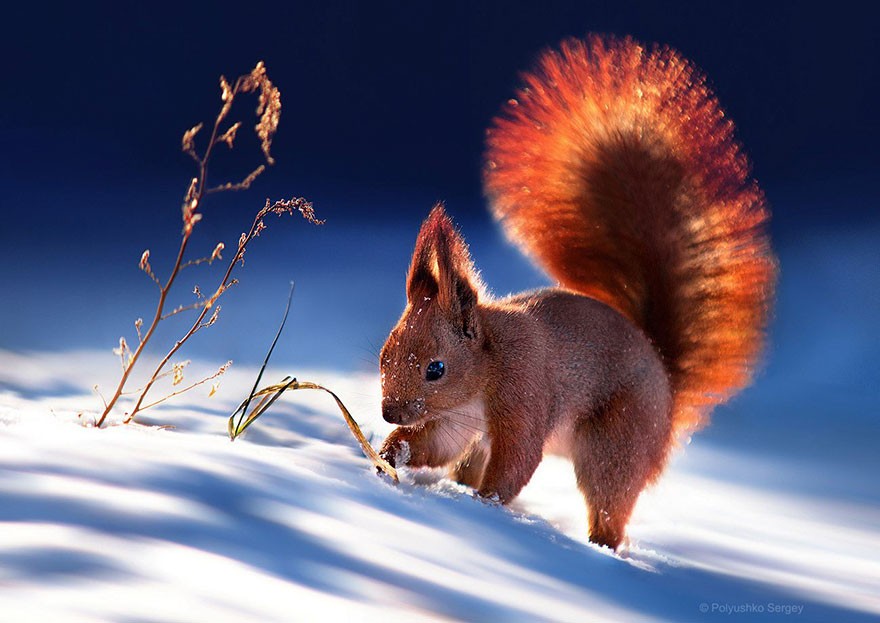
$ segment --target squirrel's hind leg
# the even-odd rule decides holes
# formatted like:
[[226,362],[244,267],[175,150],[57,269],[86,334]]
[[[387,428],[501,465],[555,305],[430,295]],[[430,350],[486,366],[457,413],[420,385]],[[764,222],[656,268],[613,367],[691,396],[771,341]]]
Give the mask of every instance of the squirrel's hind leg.
[[586,500],[589,518],[589,537],[592,542],[616,549],[624,538],[627,524],[641,491],[657,477],[663,469],[672,440],[670,409],[668,395],[658,400],[657,396],[637,396],[636,390],[625,390],[612,397],[602,410],[590,414],[579,420],[574,429],[572,455],[578,485]]

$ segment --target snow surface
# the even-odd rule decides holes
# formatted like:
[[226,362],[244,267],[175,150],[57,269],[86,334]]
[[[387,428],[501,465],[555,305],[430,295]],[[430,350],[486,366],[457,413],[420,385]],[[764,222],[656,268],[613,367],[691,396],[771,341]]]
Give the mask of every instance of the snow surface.
[[[510,508],[489,505],[434,471],[404,471],[399,486],[374,474],[329,397],[316,391],[291,393],[234,444],[225,436],[226,417],[253,381],[254,370],[233,369],[223,381],[223,391],[209,400],[197,392],[153,413],[151,424],[174,424],[173,430],[121,425],[97,431],[80,425],[75,414],[98,399],[72,388],[113,379],[107,352],[19,353],[0,351],[0,621],[688,621],[727,620],[868,621],[880,617],[880,516],[875,501],[856,494],[834,496],[783,485],[786,474],[805,474],[803,465],[695,443],[679,453],[660,485],[643,495],[630,526],[630,545],[620,556],[586,542],[585,511],[567,462],[547,458],[526,490]],[[375,375],[317,371],[297,375],[335,388],[376,443],[389,431],[378,415],[378,384]],[[833,465],[812,463],[806,478],[820,484]],[[187,375],[211,369],[196,361]],[[266,379],[281,377],[286,371],[270,370]]]

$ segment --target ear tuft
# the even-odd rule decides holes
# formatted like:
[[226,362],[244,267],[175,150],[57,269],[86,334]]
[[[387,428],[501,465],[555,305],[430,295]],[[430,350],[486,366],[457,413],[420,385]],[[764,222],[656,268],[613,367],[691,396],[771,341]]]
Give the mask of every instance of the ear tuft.
[[437,244],[438,234],[443,219],[448,220],[442,205],[438,203],[432,210],[427,219],[422,224],[416,242],[407,279],[407,298],[411,303],[426,298],[434,298],[438,295],[439,285],[436,268],[435,249]]
[[444,203],[442,201],[435,204],[425,222],[423,226],[429,226],[432,231],[450,233],[455,231],[454,224],[446,212]]
[[482,287],[479,278],[474,270],[467,245],[447,214],[442,203],[437,203],[420,229],[407,282],[407,295],[410,302],[418,301],[423,297],[437,298],[439,305],[461,329],[465,336],[472,337],[477,334],[476,319],[476,308]]

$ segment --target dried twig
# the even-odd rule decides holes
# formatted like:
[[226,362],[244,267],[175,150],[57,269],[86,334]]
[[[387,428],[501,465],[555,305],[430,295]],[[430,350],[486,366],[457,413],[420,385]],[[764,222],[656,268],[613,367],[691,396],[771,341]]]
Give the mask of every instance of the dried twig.
[[196,387],[214,379],[224,374],[228,368],[233,364],[231,360],[218,369],[215,373],[196,382],[180,390],[176,391],[142,407],[141,410],[142,411],[157,405],[173,397],[184,393]]
[[[297,211],[311,223],[319,223],[309,202],[301,198],[271,203],[268,198],[264,207],[258,212],[248,233],[242,233],[236,252],[212,296],[204,300],[197,286],[194,291],[199,301],[191,305],[182,305],[165,313],[167,298],[181,270],[188,267],[221,259],[223,244],[219,243],[209,257],[184,262],[188,243],[194,227],[202,218],[202,203],[207,193],[248,188],[265,169],[266,164],[274,164],[270,151],[280,118],[281,106],[280,92],[268,78],[264,64],[260,61],[251,72],[239,77],[231,85],[222,75],[220,79],[222,107],[216,117],[203,154],[198,152],[196,140],[204,125],[200,123],[183,133],[181,149],[197,163],[198,175],[190,180],[182,205],[183,226],[179,248],[170,273],[163,283],[156,275],[151,267],[149,250],[143,251],[139,268],[159,286],[159,297],[152,320],[142,333],[143,319],[138,319],[135,324],[139,344],[132,352],[122,338],[117,352],[122,362],[122,375],[110,400],[104,402],[104,409],[96,423],[100,428],[123,394],[131,373],[154,334],[160,322],[185,311],[200,310],[190,328],[168,351],[151,373],[132,410],[125,416],[124,423],[131,422],[140,412],[223,374],[231,362],[223,366],[214,374],[158,400],[146,403],[146,397],[157,380],[165,377],[163,369],[192,335],[216,322],[220,309],[217,300],[226,290],[237,282],[231,276],[236,265],[242,263],[247,244],[265,228],[264,218],[271,212],[280,215]],[[260,164],[239,183],[225,183],[210,189],[207,185],[209,164],[214,146],[222,143],[232,150],[241,122],[235,122],[221,133],[220,127],[228,116],[235,98],[241,93],[258,93],[257,122],[253,129],[259,139],[265,164]],[[212,315],[206,319],[210,309]]]

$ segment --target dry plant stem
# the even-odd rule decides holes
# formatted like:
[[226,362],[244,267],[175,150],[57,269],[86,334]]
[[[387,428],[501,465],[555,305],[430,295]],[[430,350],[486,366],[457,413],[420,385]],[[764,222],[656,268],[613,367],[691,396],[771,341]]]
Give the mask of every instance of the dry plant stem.
[[[142,407],[143,402],[154,383],[158,380],[158,376],[167,363],[177,352],[185,342],[203,326],[204,319],[208,312],[214,305],[205,304],[190,328],[184,336],[176,342],[156,367],[140,395],[134,407],[123,422],[127,423],[131,422],[140,410],[153,406],[152,404]],[[266,214],[266,208],[263,208],[258,214],[253,223],[250,230],[233,259],[229,264],[221,282],[216,292],[221,294],[229,285],[231,275],[235,266],[240,259],[248,242],[253,239],[259,223]]]
[[201,311],[187,333],[180,339],[174,345],[160,362],[150,377],[133,409],[123,422],[130,423],[138,412],[156,404],[142,406],[144,400],[153,385],[158,379],[162,370],[185,342],[200,329],[211,324],[213,319],[205,323],[204,320],[209,310],[213,308],[217,299],[235,281],[230,278],[236,265],[243,260],[244,254],[248,244],[264,229],[264,218],[271,213],[281,214],[285,212],[291,212],[295,209],[301,212],[304,218],[313,223],[320,224],[324,222],[315,218],[311,205],[307,202],[297,199],[289,201],[276,201],[273,205],[267,200],[265,205],[257,214],[248,233],[240,239],[237,252],[229,264],[220,284],[213,295],[206,301]]
[[[171,272],[164,286],[161,287],[159,298],[152,322],[141,340],[125,370],[113,396],[105,406],[105,409],[95,426],[101,426],[122,394],[130,373],[163,317],[163,313],[168,295],[183,265],[183,259],[192,231],[192,227],[185,227],[183,233],[178,253]],[[192,200],[198,207],[204,194],[204,186],[207,173],[207,161],[210,155],[221,119],[218,117],[213,129],[212,136],[205,153],[199,164],[200,173],[196,195]],[[142,393],[134,410],[124,422],[130,422],[140,407],[147,392],[156,380],[156,375],[190,335],[196,331],[191,329],[187,336],[178,341],[173,349],[164,359],[152,376]],[[207,310],[206,306],[199,317],[196,326],[201,322]],[[232,269],[227,271],[227,278]]]
[[[168,295],[182,267],[184,255],[192,232],[192,227],[185,226],[183,232],[179,250],[171,272],[164,286],[160,287],[160,294],[153,320],[139,343],[120,380],[112,398],[106,404],[103,412],[96,424],[97,428],[101,426],[122,394],[131,372],[162,318],[164,309]],[[204,155],[199,161],[199,174],[197,190],[192,200],[196,206],[200,205],[204,193],[204,189],[208,168],[208,162],[222,118],[219,114],[213,126],[212,134]],[[130,422],[139,408],[146,393],[156,380],[155,371],[150,380],[142,393],[135,409],[124,422]],[[182,338],[176,345],[171,354],[175,352],[186,338]],[[170,357],[169,354],[157,369],[161,369]],[[204,318],[205,309],[198,319]]]
[[[140,410],[145,410],[157,405],[171,398],[189,391],[194,388],[218,377],[225,373],[225,372],[232,363],[232,361],[228,361],[225,365],[221,367],[218,371],[213,374],[172,393],[165,396],[147,405],[143,406]],[[142,398],[145,394],[141,394]]]
[[[280,95],[267,79],[264,65],[260,62],[250,74],[239,77],[231,88],[225,78],[221,78],[222,97],[224,104],[216,118],[204,154],[200,157],[196,154],[193,139],[202,125],[198,125],[184,134],[183,149],[197,162],[199,175],[191,184],[184,200],[184,226],[180,246],[170,274],[163,286],[146,263],[147,273],[160,287],[159,298],[152,322],[141,338],[138,326],[139,343],[123,370],[120,380],[110,400],[104,402],[104,410],[96,423],[96,427],[101,427],[123,393],[125,386],[133,369],[161,321],[169,292],[182,268],[189,264],[182,263],[193,227],[201,217],[201,213],[197,211],[207,191],[208,164],[214,147],[218,142],[224,142],[231,148],[238,124],[228,130],[218,139],[219,127],[228,114],[234,100],[239,93],[260,90],[260,104],[257,114],[262,114],[256,129],[266,161],[271,165],[273,161],[269,151],[280,113]],[[147,394],[168,361],[191,336],[200,329],[209,308],[213,307],[217,299],[229,285],[229,279],[236,262],[240,260],[247,242],[259,233],[258,225],[269,209],[268,205],[260,211],[248,235],[240,242],[238,252],[228,268],[220,286],[210,300],[205,302],[197,319],[185,336],[178,340],[154,371],[144,388],[134,408],[123,422],[130,423],[138,412],[153,405],[142,406]],[[237,185],[226,185],[229,189],[246,188],[266,167],[261,165]],[[142,261],[142,269],[149,256],[146,251]]]
[[184,234],[173,270],[166,283],[160,290],[159,299],[153,320],[148,329],[139,343],[123,373],[121,378],[113,395],[109,401],[105,402],[105,409],[96,423],[97,428],[101,426],[122,394],[131,372],[161,319],[167,297],[170,289],[179,272],[181,263],[189,238],[189,234]]
[[231,430],[233,439],[239,434],[266,409],[259,409],[269,395],[274,400],[287,390],[311,389],[324,391],[332,396],[335,401],[352,433],[360,444],[363,451],[377,469],[387,474],[396,483],[399,479],[396,469],[378,454],[366,438],[356,421],[337,395],[327,388],[312,382],[292,380],[266,387],[252,395],[251,398],[263,397],[259,404],[246,419],[243,426],[239,422],[239,428]]

